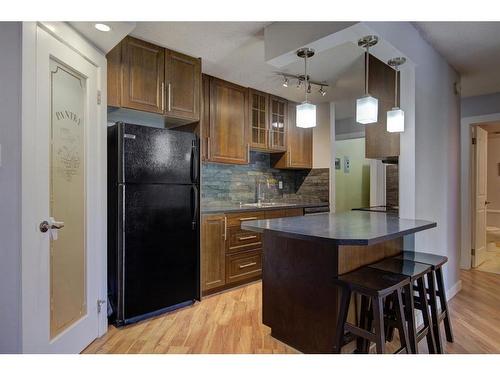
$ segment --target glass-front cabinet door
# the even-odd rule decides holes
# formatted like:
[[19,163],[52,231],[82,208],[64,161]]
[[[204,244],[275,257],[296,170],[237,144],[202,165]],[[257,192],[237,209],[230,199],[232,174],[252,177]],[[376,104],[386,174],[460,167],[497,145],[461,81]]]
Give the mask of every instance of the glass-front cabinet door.
[[251,89],[249,89],[250,112],[249,110],[251,129],[251,147],[255,149],[259,149],[263,150],[267,149],[268,141],[268,129],[267,122],[268,116],[269,98],[268,94]]
[[286,151],[286,139],[287,117],[287,100],[277,97],[271,96],[270,101],[269,142],[269,149],[275,151]]

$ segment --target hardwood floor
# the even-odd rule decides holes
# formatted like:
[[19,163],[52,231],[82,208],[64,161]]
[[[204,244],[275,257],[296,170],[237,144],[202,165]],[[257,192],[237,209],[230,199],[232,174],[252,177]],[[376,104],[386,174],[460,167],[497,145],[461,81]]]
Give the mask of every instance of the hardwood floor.
[[[290,354],[298,352],[270,336],[270,329],[261,323],[261,283],[257,282],[244,287],[209,297],[194,306],[190,307],[120,329],[110,326],[107,334],[91,344],[83,353],[283,353]],[[455,338],[455,343],[446,343],[446,353],[500,353],[500,275],[476,271],[462,271],[462,291],[449,302]],[[425,339],[420,346],[420,352],[426,352]]]

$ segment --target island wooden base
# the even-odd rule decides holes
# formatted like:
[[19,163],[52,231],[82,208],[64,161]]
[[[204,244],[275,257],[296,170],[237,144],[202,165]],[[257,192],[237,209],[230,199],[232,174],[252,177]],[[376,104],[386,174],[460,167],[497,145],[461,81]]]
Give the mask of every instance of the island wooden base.
[[403,244],[403,237],[369,246],[333,246],[319,240],[308,240],[292,238],[266,231],[263,235],[263,323],[271,328],[273,337],[305,353],[331,353],[332,351],[338,312],[339,292],[332,280],[339,275],[390,256],[400,254]]

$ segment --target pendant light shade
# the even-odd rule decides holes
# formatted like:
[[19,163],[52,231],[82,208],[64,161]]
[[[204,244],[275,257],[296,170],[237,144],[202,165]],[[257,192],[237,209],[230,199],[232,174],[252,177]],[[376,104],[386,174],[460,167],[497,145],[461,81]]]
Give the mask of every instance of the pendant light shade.
[[370,95],[369,94],[369,55],[369,48],[377,44],[378,40],[378,37],[374,35],[369,35],[362,38],[358,41],[358,46],[366,48],[365,57],[365,95],[356,101],[356,122],[363,124],[367,124],[376,123],[378,120],[378,100]]
[[392,133],[395,132],[403,132],[404,130],[404,111],[397,107],[395,107],[391,109],[393,110],[388,111],[387,114],[387,131]]
[[399,132],[404,132],[405,127],[404,124],[404,111],[399,107],[398,102],[399,95],[398,90],[398,70],[399,66],[405,63],[406,59],[403,57],[399,57],[388,60],[388,64],[395,68],[395,102],[394,106],[391,110],[387,112],[387,120],[386,127],[387,131],[392,133]]
[[373,123],[378,121],[378,100],[370,95],[368,95],[361,98],[357,99],[356,104],[356,122],[363,124],[368,124]]
[[310,93],[311,89],[309,78],[307,71],[307,59],[314,56],[314,50],[309,48],[302,48],[297,51],[297,56],[304,59],[304,68],[305,66],[304,75],[305,101],[301,104],[296,106],[296,126],[300,128],[312,128],[316,126],[316,106],[308,102],[308,93]]
[[310,103],[304,102],[296,107],[296,126],[302,128],[311,128],[316,126],[316,106]]

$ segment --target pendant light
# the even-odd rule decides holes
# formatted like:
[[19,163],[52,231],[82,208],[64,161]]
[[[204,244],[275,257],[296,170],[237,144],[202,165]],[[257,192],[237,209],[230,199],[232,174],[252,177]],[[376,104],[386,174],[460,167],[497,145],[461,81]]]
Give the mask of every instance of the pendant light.
[[404,132],[404,111],[399,108],[398,101],[399,94],[398,91],[398,71],[399,67],[406,62],[406,58],[402,57],[399,57],[388,60],[388,64],[395,68],[395,102],[394,106],[391,110],[387,112],[387,132]]
[[358,46],[366,48],[365,59],[365,95],[356,101],[356,120],[358,123],[365,124],[376,123],[378,120],[378,100],[370,95],[369,94],[368,86],[369,76],[369,48],[377,44],[378,40],[378,37],[374,35],[369,35],[362,38],[358,40]]
[[296,107],[296,126],[302,128],[311,128],[316,126],[316,106],[308,102],[308,93],[310,92],[310,88],[309,77],[307,71],[307,59],[314,56],[314,50],[310,48],[301,48],[296,52],[297,56],[304,59],[304,64],[305,68],[304,77],[305,101],[301,104]]

